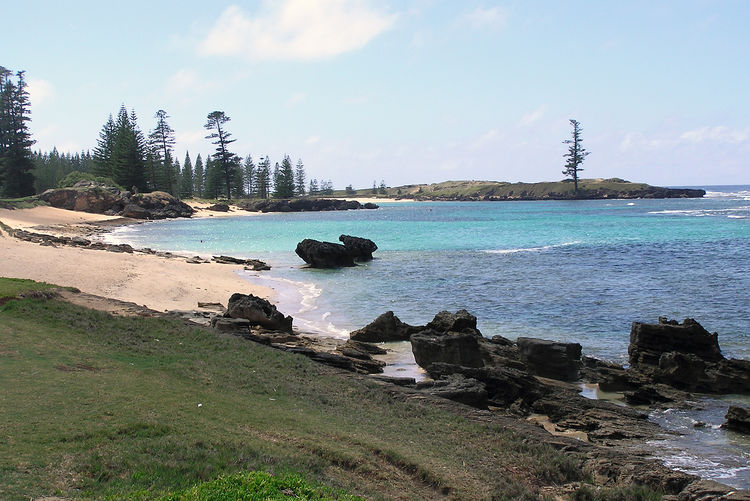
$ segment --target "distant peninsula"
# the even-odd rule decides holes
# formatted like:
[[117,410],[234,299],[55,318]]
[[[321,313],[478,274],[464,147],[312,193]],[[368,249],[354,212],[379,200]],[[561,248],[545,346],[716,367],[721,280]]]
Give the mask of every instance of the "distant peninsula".
[[669,188],[653,186],[643,183],[635,183],[617,178],[608,179],[579,179],[579,190],[575,193],[573,180],[566,180],[554,182],[524,183],[517,183],[486,181],[448,181],[439,183],[408,185],[381,190],[375,195],[369,190],[356,190],[356,196],[366,196],[435,201],[450,201],[565,200],[629,199],[650,198],[701,198],[706,194],[705,190],[698,189]]

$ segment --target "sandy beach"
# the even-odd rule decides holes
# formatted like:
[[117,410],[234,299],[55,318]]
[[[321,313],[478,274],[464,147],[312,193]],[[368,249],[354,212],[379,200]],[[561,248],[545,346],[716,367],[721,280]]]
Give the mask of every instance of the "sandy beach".
[[[29,279],[78,288],[87,293],[135,303],[158,311],[195,309],[198,302],[218,302],[226,306],[228,298],[235,292],[251,294],[273,300],[274,291],[270,288],[253,284],[239,276],[242,266],[211,263],[190,264],[179,258],[168,259],[163,257],[138,253],[126,254],[64,246],[50,247],[16,239],[0,230],[0,276]],[[59,235],[92,234],[100,225],[117,224],[118,217],[70,211],[48,207],[36,207],[31,209],[0,209],[0,222],[12,228]]]

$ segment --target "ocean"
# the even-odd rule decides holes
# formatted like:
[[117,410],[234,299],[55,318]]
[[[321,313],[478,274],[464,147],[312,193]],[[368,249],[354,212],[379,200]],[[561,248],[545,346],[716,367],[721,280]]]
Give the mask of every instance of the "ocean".
[[[656,322],[660,316],[681,320],[690,316],[718,335],[725,356],[750,359],[750,186],[710,186],[704,199],[495,202],[384,202],[379,210],[251,215],[231,217],[160,221],[118,228],[107,239],[140,247],[208,256],[222,254],[261,259],[273,266],[270,272],[246,272],[248,280],[275,288],[279,310],[294,317],[294,327],[305,332],[344,337],[390,309],[404,322],[416,325],[427,323],[440,310],[466,309],[478,318],[478,326],[485,336],[501,335],[513,339],[524,336],[582,343],[584,354],[626,364],[630,326],[633,321]],[[710,425],[702,431],[683,424],[698,417],[655,414],[651,418],[703,444],[708,440],[716,454],[709,467],[700,459],[707,454],[689,443],[679,445],[674,439],[655,446],[667,464],[750,489],[750,441],[710,426],[721,422],[727,399],[717,399],[709,416],[699,416]],[[306,268],[293,251],[302,238],[336,241],[341,233],[372,239],[379,246],[373,261],[352,268],[321,270]],[[395,366],[409,363],[396,357]]]

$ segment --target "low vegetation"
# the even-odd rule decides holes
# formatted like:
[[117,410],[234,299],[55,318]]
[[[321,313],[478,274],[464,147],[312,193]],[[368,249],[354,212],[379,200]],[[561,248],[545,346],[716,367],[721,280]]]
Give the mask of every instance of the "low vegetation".
[[344,374],[301,357],[168,318],[117,317],[28,292],[53,287],[24,280],[0,279],[0,378],[3,382],[0,430],[0,499],[15,500],[52,496],[89,499],[240,499],[231,492],[250,492],[259,487],[258,482],[283,494],[269,499],[283,499],[291,492],[300,499],[443,499],[538,499],[540,489],[586,479],[577,460],[494,420],[386,387],[367,377]]

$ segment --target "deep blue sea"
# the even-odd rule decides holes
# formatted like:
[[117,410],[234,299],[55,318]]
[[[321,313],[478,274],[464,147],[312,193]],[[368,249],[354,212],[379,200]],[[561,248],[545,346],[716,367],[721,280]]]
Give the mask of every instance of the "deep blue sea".
[[[203,255],[225,254],[263,259],[274,268],[269,272],[246,272],[249,280],[274,287],[278,309],[295,317],[294,326],[303,331],[344,336],[390,309],[407,324],[425,324],[439,311],[466,309],[478,317],[480,331],[487,337],[499,334],[512,339],[527,336],[582,343],[584,354],[626,363],[630,326],[633,321],[655,322],[660,315],[681,320],[692,316],[711,332],[718,332],[722,350],[727,357],[750,358],[750,186],[712,186],[704,199],[499,202],[384,202],[379,210],[256,215],[153,222],[118,229],[108,238],[141,247]],[[750,488],[750,441],[716,429],[728,404],[720,399],[712,402],[706,415],[654,414],[651,418],[685,434],[685,443],[669,439],[663,443],[661,456],[668,464],[742,487]],[[341,233],[370,238],[380,247],[371,263],[338,270],[309,270],[293,251],[303,238],[336,241]],[[700,419],[711,425],[703,431],[693,429],[691,420]]]

